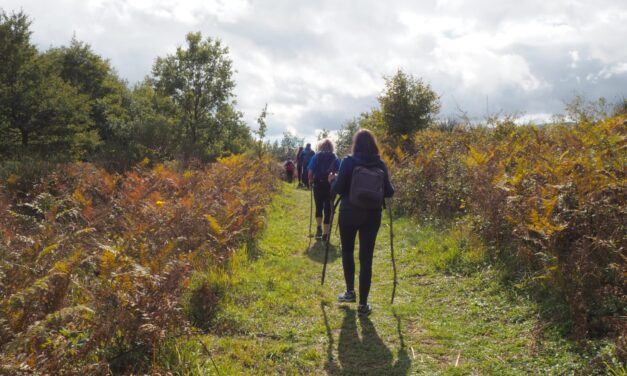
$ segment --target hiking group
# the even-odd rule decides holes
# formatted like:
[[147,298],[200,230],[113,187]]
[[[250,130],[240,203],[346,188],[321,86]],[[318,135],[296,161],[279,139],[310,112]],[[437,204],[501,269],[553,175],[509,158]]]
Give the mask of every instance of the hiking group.
[[[344,277],[347,290],[338,296],[338,302],[356,302],[358,297],[359,302],[357,311],[359,315],[367,315],[373,310],[368,300],[372,276],[372,265],[375,243],[382,219],[382,210],[385,206],[385,198],[390,198],[395,193],[389,178],[388,169],[380,157],[379,148],[373,132],[363,129],[353,135],[352,154],[340,160],[334,152],[334,145],[330,139],[320,140],[315,153],[311,148],[311,144],[307,144],[305,148],[300,147],[296,159],[296,168],[299,187],[309,189],[315,205],[316,230],[315,237],[327,244],[322,279],[324,284],[330,234],[335,209],[339,202],[339,216],[338,220]],[[357,235],[359,238],[359,295],[355,291],[355,270],[354,249]],[[292,180],[288,171],[288,180]]]

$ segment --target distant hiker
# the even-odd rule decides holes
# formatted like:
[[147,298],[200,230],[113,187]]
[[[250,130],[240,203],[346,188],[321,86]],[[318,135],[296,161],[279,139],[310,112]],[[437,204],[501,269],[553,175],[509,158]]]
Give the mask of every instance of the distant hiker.
[[[333,152],[334,146],[330,139],[323,139],[319,144],[317,149],[318,153],[313,156],[308,165],[308,181],[313,184],[313,192],[316,210],[315,214],[317,223],[316,238],[326,241],[329,235],[330,229],[331,205],[332,207],[331,196],[331,188],[328,177],[330,173],[336,173],[339,168],[339,160]],[[324,223],[324,230],[322,226]]]
[[311,144],[307,142],[305,149],[301,152],[302,168],[303,168],[302,175],[303,184],[306,188],[310,188],[310,183],[308,179],[307,168],[308,165],[311,159],[315,154],[315,153],[311,148]]
[[390,182],[388,170],[379,155],[379,148],[373,134],[365,129],[361,129],[353,136],[352,154],[342,160],[338,174],[329,176],[329,181],[333,180],[332,185],[333,192],[341,195],[339,214],[339,224],[342,252],[342,261],[347,291],[337,297],[339,302],[355,302],[354,277],[355,272],[354,251],[356,234],[359,233],[359,259],[360,263],[359,284],[359,299],[358,314],[367,315],[372,311],[372,307],[368,304],[368,296],[370,288],[372,275],[372,263],[376,237],[381,223],[382,209],[385,197],[390,197],[394,194],[394,190]]
[[285,170],[286,174],[287,180],[289,183],[292,183],[293,178],[294,174],[295,166],[292,160],[287,160],[284,165]]
[[302,177],[303,173],[302,156],[303,148],[304,147],[300,146],[297,153],[296,158],[295,156],[296,163],[298,182],[298,187],[301,187],[303,184]]

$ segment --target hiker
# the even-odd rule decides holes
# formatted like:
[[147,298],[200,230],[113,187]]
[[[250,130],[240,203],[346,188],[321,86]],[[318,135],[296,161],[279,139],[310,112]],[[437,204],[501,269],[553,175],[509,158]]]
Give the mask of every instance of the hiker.
[[288,183],[292,183],[295,167],[295,166],[292,160],[287,160],[284,165],[285,170]]
[[342,262],[347,291],[338,296],[338,302],[356,302],[354,283],[355,267],[354,256],[355,238],[359,232],[359,259],[360,263],[359,284],[359,300],[358,311],[359,315],[367,315],[372,311],[372,307],[368,304],[368,296],[370,289],[372,274],[372,265],[375,242],[381,222],[384,197],[390,197],[394,194],[394,190],[390,182],[388,170],[379,155],[379,149],[375,136],[369,130],[361,129],[353,136],[352,154],[342,160],[338,174],[329,174],[329,180],[332,184],[332,192],[341,196],[339,212],[339,225],[342,253]]
[[304,147],[300,146],[297,153],[295,160],[296,160],[296,164],[298,181],[298,187],[302,187],[302,179],[303,171],[302,160],[301,155],[302,157],[303,148]]
[[302,174],[303,186],[307,188],[310,188],[310,183],[308,178],[307,167],[311,159],[315,154],[315,153],[311,148],[311,144],[307,142],[306,146],[302,152],[300,158],[301,156],[302,164]]
[[327,241],[330,231],[331,203],[331,189],[328,177],[330,173],[334,173],[338,171],[339,165],[339,160],[334,153],[334,147],[332,141],[328,139],[322,139],[317,147],[318,153],[313,156],[308,165],[308,181],[313,184],[313,194],[315,202],[317,227],[315,237],[323,241]]

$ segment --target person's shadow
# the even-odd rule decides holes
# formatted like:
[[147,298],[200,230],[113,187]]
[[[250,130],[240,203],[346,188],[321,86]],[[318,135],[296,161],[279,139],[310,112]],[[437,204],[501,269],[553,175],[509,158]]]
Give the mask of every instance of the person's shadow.
[[[397,322],[397,329],[400,341],[400,346],[396,363],[391,351],[380,338],[371,320],[367,317],[361,317],[358,324],[356,310],[343,306],[344,316],[338,342],[338,358],[339,364],[334,360],[333,353],[334,339],[328,321],[324,305],[321,303],[328,337],[327,357],[324,369],[331,375],[407,375],[410,369],[411,364],[400,328],[400,318],[395,314]],[[358,333],[358,325],[361,329],[361,339]]]
[[[310,259],[323,264],[324,260],[326,249],[326,243],[318,239],[311,238],[308,246],[305,252]],[[338,248],[330,242],[329,247],[328,262],[330,263],[337,259],[340,255]]]

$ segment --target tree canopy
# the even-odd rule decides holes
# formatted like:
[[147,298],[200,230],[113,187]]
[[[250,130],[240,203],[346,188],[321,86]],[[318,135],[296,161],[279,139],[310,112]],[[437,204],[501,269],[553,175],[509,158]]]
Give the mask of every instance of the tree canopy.
[[235,104],[233,91],[235,86],[232,76],[232,62],[228,55],[228,48],[223,46],[220,40],[209,38],[203,39],[201,33],[189,33],[186,37],[187,47],[178,47],[175,54],[157,58],[153,68],[155,88],[162,94],[170,97],[180,110],[179,119],[185,159],[192,156],[204,158],[220,154],[224,149],[220,141],[225,135],[242,128],[241,114],[234,109]]
[[0,67],[0,132],[4,149],[14,153],[34,153],[47,157],[51,155],[70,157],[80,157],[93,148],[99,141],[98,135],[91,131],[92,120],[89,116],[89,98],[72,85],[56,74],[53,65],[47,55],[39,53],[30,40],[31,33],[29,29],[31,22],[23,12],[8,14],[1,10],[0,15],[0,53],[3,57],[3,63]]
[[207,161],[217,157],[247,150],[253,142],[250,130],[242,119],[242,114],[236,107],[232,64],[227,48],[218,39],[204,38],[199,32],[186,35],[186,45],[178,48],[174,54],[156,58],[151,76],[129,88],[128,84],[118,76],[108,60],[96,54],[90,46],[74,37],[67,45],[40,51],[31,43],[31,19],[22,12],[8,14],[0,9],[0,55],[4,61],[0,68],[0,157],[11,159],[26,155],[63,160],[90,160],[114,169],[125,169],[146,158],[157,161],[179,158]]
[[429,126],[439,111],[441,106],[439,101],[439,97],[431,87],[420,79],[405,73],[399,69],[394,76],[385,78],[385,87],[382,94],[378,98],[388,134],[395,136],[410,135]]

